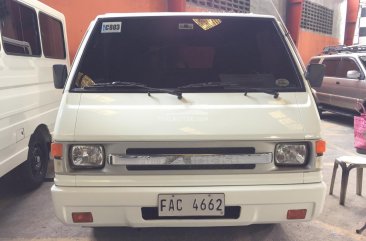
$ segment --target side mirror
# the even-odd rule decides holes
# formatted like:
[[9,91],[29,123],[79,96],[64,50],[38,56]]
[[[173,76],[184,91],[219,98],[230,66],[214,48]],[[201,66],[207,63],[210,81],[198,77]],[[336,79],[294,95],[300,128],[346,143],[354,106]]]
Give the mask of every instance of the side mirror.
[[347,78],[350,79],[360,79],[361,75],[361,73],[359,71],[355,70],[350,70],[348,71],[347,72]]
[[310,83],[312,87],[319,87],[322,85],[323,79],[325,72],[324,65],[320,64],[309,64],[307,68],[306,79],[309,80]]
[[67,76],[67,69],[66,65],[62,65],[56,64],[57,65],[53,65],[53,73],[54,85],[56,89],[63,89],[66,82]]

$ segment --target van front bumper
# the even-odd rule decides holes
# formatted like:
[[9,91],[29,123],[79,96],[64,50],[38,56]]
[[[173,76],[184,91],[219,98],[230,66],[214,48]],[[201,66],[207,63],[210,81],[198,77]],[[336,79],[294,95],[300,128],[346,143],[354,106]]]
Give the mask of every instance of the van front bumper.
[[[235,186],[185,187],[66,187],[54,185],[51,190],[54,205],[57,216],[63,223],[82,226],[119,226],[142,227],[181,227],[204,226],[224,226],[247,225],[259,223],[274,223],[294,221],[308,221],[319,215],[322,211],[325,200],[325,183],[279,185]],[[161,219],[157,218],[147,219],[142,213],[142,208],[157,208],[159,194],[184,194],[188,193],[225,193],[225,206],[236,207],[240,214],[234,218],[208,219]],[[74,223],[72,219],[72,212],[91,212],[93,217],[93,222],[87,223]],[[305,218],[300,220],[287,220],[287,214],[288,210],[297,210],[300,209],[307,209]]]

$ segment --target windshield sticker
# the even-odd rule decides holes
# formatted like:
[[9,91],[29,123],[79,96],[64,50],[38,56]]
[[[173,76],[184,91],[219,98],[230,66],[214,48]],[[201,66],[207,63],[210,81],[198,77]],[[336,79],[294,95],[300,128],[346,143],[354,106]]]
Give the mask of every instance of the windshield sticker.
[[286,87],[291,83],[286,79],[277,79],[275,82],[277,86],[282,87]]
[[122,23],[120,22],[103,22],[102,26],[101,33],[120,33],[121,31],[121,27]]
[[179,29],[182,30],[192,30],[194,29],[194,25],[190,23],[179,23]]

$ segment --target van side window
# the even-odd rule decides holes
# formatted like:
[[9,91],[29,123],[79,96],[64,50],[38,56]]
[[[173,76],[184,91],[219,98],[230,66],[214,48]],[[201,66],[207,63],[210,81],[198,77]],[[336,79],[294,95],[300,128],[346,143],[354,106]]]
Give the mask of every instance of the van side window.
[[37,19],[36,11],[31,8],[12,0],[5,0],[5,6],[7,14],[5,18],[2,23],[2,37],[3,47],[6,53],[13,55],[36,56],[41,56],[41,51]]
[[337,74],[337,69],[340,62],[340,59],[325,59],[323,62],[323,63],[325,66],[325,76],[338,77]]
[[347,58],[343,58],[341,62],[341,63],[338,68],[338,72],[337,76],[341,78],[347,78],[347,72],[351,70],[355,70],[360,72],[361,73],[359,68],[357,64],[351,59]]
[[40,11],[39,16],[41,35],[44,56],[48,58],[61,59],[65,59],[66,55],[65,50],[65,46],[63,32],[63,28],[62,23],[58,20],[45,14]]
[[319,63],[319,60],[321,59],[317,58],[313,58],[315,59],[311,59],[309,63],[310,64],[315,64]]

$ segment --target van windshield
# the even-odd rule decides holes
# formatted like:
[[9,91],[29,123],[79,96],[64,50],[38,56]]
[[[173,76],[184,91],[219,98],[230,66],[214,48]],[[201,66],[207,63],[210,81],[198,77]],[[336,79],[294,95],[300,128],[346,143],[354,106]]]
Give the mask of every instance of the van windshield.
[[160,17],[151,16],[143,17],[107,18],[99,19],[87,44],[75,77],[72,87],[74,91],[84,91],[103,92],[110,91],[135,93],[146,92],[147,87],[156,88],[151,91],[159,92],[163,89],[177,89],[182,88],[182,92],[238,92],[241,87],[249,90],[268,89],[274,91],[304,91],[300,78],[293,59],[278,29],[274,19],[268,18],[244,17],[170,16]]

